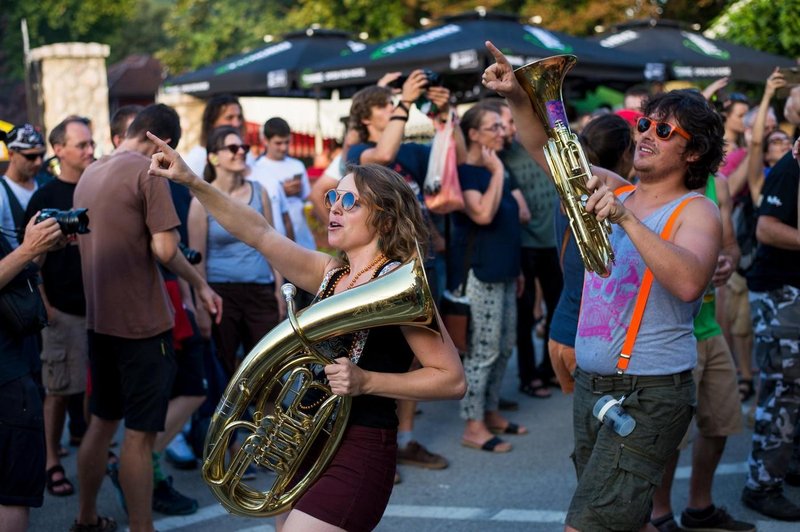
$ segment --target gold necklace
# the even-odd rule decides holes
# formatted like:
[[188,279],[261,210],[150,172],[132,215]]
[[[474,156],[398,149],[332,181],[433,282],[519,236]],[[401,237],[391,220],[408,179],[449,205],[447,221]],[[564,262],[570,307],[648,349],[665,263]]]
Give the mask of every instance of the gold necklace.
[[382,253],[379,253],[365,268],[356,273],[348,285],[346,289],[351,289],[359,279],[361,275],[374,268],[384,257]]

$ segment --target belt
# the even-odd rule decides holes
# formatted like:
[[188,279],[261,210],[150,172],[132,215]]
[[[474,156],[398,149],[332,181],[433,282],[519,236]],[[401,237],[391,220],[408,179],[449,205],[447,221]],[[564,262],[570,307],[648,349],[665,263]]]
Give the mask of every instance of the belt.
[[576,367],[575,374],[575,382],[592,393],[599,395],[610,392],[619,391],[629,391],[639,388],[646,388],[672,386],[678,387],[692,381],[692,370],[686,370],[676,374],[653,376],[640,376],[627,374],[619,375],[605,375],[589,374]]

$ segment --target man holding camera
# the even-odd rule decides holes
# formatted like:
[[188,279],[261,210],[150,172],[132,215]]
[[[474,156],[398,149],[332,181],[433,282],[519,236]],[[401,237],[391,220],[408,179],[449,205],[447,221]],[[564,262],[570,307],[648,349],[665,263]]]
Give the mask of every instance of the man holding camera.
[[160,262],[190,281],[200,299],[212,315],[221,315],[221,300],[177,249],[179,223],[167,183],[148,175],[150,157],[158,148],[145,137],[148,130],[168,140],[171,146],[177,145],[181,135],[180,121],[176,112],[166,105],[150,105],[140,112],[128,128],[125,140],[114,153],[99,160],[86,170],[75,191],[75,204],[87,208],[92,215],[92,231],[79,238],[84,286],[87,304],[87,321],[92,388],[90,403],[92,418],[78,454],[80,503],[78,516],[72,528],[74,532],[115,530],[114,519],[98,516],[96,505],[98,492],[104,476],[109,445],[121,419],[125,417],[125,429],[121,452],[119,478],[123,489],[131,531],[151,531],[153,482],[152,453],[156,434],[163,429],[176,367],[172,343],[173,313],[156,263]]
[[[44,411],[47,458],[47,491],[53,496],[66,496],[74,494],[73,484],[67,479],[58,454],[69,400],[72,395],[82,395],[86,389],[87,355],[86,322],[85,317],[86,309],[81,272],[80,255],[76,239],[73,234],[65,247],[46,254],[41,268],[43,283],[39,288],[47,310],[49,326],[42,331],[42,379],[45,390]],[[60,175],[37,190],[31,198],[26,211],[26,221],[43,209],[55,209],[67,211],[72,209],[74,191],[83,172],[94,160],[94,141],[86,120],[78,117],[69,117],[61,122],[50,132],[48,140],[60,162]]]
[[[698,92],[685,90],[668,92],[649,101],[637,126],[640,133],[633,162],[640,181],[635,188],[623,189],[627,181],[597,167],[585,186],[593,192],[585,206],[586,211],[615,225],[609,240],[617,261],[606,278],[590,272],[585,275],[583,301],[575,344],[577,364],[574,406],[575,460],[578,484],[566,518],[566,530],[640,530],[649,520],[652,496],[661,479],[667,460],[674,454],[691,420],[696,399],[691,370],[696,365],[696,343],[693,333],[693,318],[714,272],[721,243],[721,223],[717,206],[692,190],[702,187],[723,159],[723,126],[719,116]],[[497,61],[484,72],[483,85],[507,98],[523,144],[531,156],[546,168],[542,149],[549,137],[503,53],[486,43]],[[596,412],[599,398],[609,394],[635,423],[631,432],[616,430],[604,412]],[[548,121],[566,120],[566,114],[560,101],[549,101]],[[637,312],[637,296],[652,279],[642,312]]]
[[[42,507],[45,482],[45,455],[43,410],[38,388],[32,374],[39,369],[37,331],[19,331],[11,328],[9,321],[4,318],[0,320],[0,405],[0,452],[3,458],[0,462],[0,526],[4,531],[21,532],[28,529],[29,507]],[[31,263],[42,254],[63,245],[64,239],[58,223],[52,218],[37,224],[32,220],[26,225],[23,243],[13,250],[8,242],[0,237],[0,298],[7,297],[6,291],[15,285],[24,284],[28,289],[36,284],[37,270]],[[37,299],[39,292],[32,292]],[[21,316],[26,319],[32,316]]]

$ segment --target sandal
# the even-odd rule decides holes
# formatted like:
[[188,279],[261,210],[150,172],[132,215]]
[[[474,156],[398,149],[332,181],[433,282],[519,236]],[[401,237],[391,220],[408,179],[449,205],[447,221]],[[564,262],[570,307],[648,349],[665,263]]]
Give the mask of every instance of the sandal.
[[537,379],[538,384],[534,385],[533,383],[524,384],[520,385],[519,390],[522,393],[534,398],[542,399],[551,398],[551,393],[547,385],[546,385]]
[[117,523],[113,518],[109,517],[98,516],[96,524],[79,524],[76,520],[70,528],[70,532],[114,532],[117,528]]
[[524,435],[528,433],[528,430],[524,427],[522,427],[517,424],[509,421],[505,427],[488,427],[491,432],[495,434],[518,435]]
[[744,403],[750,399],[755,393],[754,387],[752,379],[746,379],[740,378],[738,384],[738,392],[740,397],[740,401]]
[[[59,464],[49,468],[46,472],[47,479],[46,482],[46,486],[47,490],[51,495],[61,497],[73,495],[75,491],[73,485],[66,477],[63,466]],[[54,479],[54,476],[60,473],[62,478]]]
[[499,437],[495,436],[481,444],[470,441],[462,438],[461,443],[465,447],[496,453],[503,453],[511,451],[512,447],[510,445],[506,448],[499,448],[497,447],[507,443]]

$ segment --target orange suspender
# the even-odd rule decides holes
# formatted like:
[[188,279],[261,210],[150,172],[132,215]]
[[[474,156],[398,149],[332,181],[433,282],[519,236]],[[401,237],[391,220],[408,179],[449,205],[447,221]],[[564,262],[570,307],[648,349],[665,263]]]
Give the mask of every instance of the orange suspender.
[[[649,294],[653,280],[653,275],[650,269],[646,267],[636,301],[632,318],[617,364],[617,370],[618,374],[623,374],[628,367],[632,352],[641,323]],[[670,239],[675,221],[682,210],[688,202],[703,196],[693,196],[684,199],[674,210],[670,216],[660,235],[662,239],[666,240]],[[631,190],[626,185],[625,190]]]

